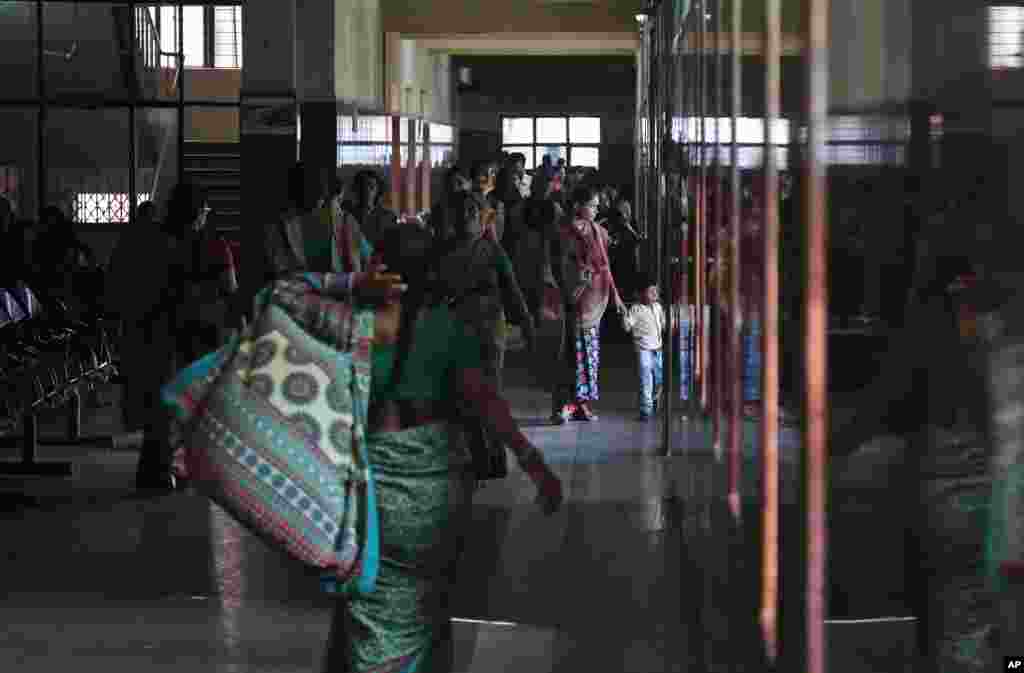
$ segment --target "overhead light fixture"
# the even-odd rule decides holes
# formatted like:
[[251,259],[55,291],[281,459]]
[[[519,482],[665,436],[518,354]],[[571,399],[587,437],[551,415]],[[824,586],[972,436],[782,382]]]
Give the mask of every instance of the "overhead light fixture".
[[656,0],[645,0],[641,5],[639,10],[635,17],[636,21],[642,25],[646,23],[656,12]]

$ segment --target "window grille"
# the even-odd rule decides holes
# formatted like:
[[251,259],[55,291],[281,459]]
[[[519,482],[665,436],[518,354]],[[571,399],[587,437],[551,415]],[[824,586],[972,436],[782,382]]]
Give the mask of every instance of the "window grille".
[[[183,7],[183,45],[186,67],[209,67],[235,69],[242,67],[242,6],[224,6],[206,7],[193,5]],[[178,49],[178,27],[177,6],[149,7],[149,12],[160,32],[160,47],[162,51],[176,53]],[[208,50],[208,40],[212,41],[212,49]],[[208,20],[212,21],[212,26],[208,24]]]
[[[73,205],[74,219],[76,223],[102,224],[111,223],[127,223],[129,219],[130,206],[128,193],[77,193],[74,197]],[[151,197],[148,193],[139,193],[137,203],[145,201]]]
[[537,117],[502,117],[502,152],[521,153],[526,157],[525,168],[530,171],[541,164],[545,155],[551,156],[553,163],[562,158],[570,165],[595,168],[599,168],[600,149],[602,141],[600,117],[570,116],[541,116]]
[[[203,6],[185,6],[183,10],[183,47],[185,65],[189,67],[204,67],[205,63],[205,39]],[[155,7],[150,8],[151,15],[159,30],[161,50],[166,52],[177,53],[178,49],[178,26],[177,7],[161,6],[159,10],[159,16]]]
[[1001,6],[989,6],[988,15],[989,64],[991,69],[1018,69],[1024,66],[1024,12],[1024,6],[1007,5]]
[[224,68],[237,69],[242,67],[242,7],[236,6],[220,6],[214,8],[214,68]]

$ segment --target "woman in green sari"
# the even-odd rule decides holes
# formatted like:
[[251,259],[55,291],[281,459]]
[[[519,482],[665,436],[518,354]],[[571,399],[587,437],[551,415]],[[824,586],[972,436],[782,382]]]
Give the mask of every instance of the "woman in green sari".
[[406,281],[409,290],[400,300],[383,303],[376,312],[372,359],[371,409],[367,445],[374,477],[381,534],[379,573],[375,590],[369,595],[349,595],[339,600],[332,627],[326,669],[330,673],[444,673],[452,670],[449,599],[456,562],[468,511],[473,478],[465,449],[458,442],[450,421],[457,399],[466,404],[513,453],[539,490],[538,503],[547,514],[557,510],[562,500],[561,484],[536,449],[518,429],[509,408],[483,370],[480,339],[445,305],[434,301],[427,274],[433,243],[428,233],[411,229],[384,235],[378,249],[383,262]]

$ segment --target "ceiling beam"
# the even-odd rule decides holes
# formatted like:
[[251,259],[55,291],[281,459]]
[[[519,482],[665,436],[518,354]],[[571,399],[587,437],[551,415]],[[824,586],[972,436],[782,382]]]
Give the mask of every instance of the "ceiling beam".
[[[708,32],[704,37],[705,42],[703,51],[724,54],[730,53],[730,34]],[[764,41],[762,33],[747,32],[740,35],[741,53],[746,56],[755,56],[762,54]],[[787,56],[795,56],[800,54],[804,47],[804,41],[802,36],[797,34],[782,34],[782,55]],[[692,53],[698,51],[697,36],[692,33],[688,33],[682,37],[678,46],[683,53]]]
[[403,39],[414,39],[421,46],[432,51],[461,55],[484,54],[530,55],[572,55],[635,54],[640,46],[639,34],[632,32],[593,33],[549,32],[519,33],[514,31],[485,34],[402,34]]

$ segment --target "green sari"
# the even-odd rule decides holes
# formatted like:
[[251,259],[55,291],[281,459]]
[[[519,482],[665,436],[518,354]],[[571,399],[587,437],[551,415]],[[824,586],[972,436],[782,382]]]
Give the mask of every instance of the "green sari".
[[[449,598],[469,510],[473,480],[466,452],[460,442],[457,428],[445,421],[392,432],[371,432],[366,439],[370,464],[373,468],[380,533],[380,560],[375,590],[369,594],[350,595],[338,603],[334,615],[325,670],[330,673],[448,673],[452,666],[451,616]],[[397,387],[389,388],[394,347],[375,345],[373,355],[373,399],[423,399],[442,400],[451,393],[454,377],[460,369],[481,367],[479,339],[445,307],[426,309],[419,319],[402,382]]]

